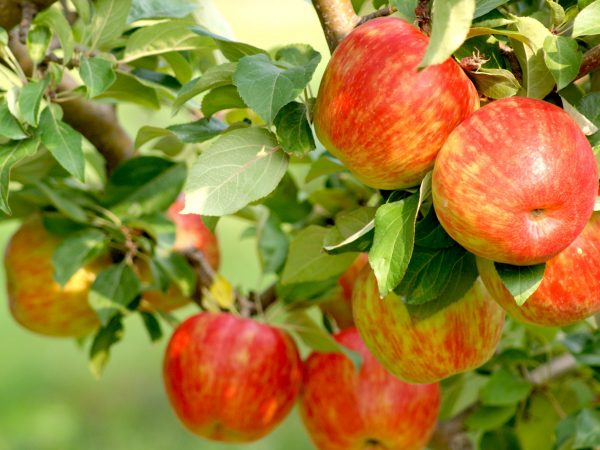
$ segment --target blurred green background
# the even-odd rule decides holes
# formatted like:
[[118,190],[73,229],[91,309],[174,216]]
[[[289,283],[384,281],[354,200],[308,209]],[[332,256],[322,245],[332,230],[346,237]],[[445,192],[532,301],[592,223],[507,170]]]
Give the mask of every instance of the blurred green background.
[[[94,379],[88,370],[86,353],[73,341],[38,336],[19,327],[8,313],[3,269],[0,273],[0,301],[4,306],[0,310],[0,450],[127,450],[204,449],[304,450],[312,448],[295,411],[272,435],[252,445],[219,445],[197,438],[182,427],[167,402],[162,383],[161,366],[166,337],[157,345],[150,342],[137,316],[126,320],[126,334],[123,341],[115,347],[104,375],[100,380]],[[326,57],[327,49],[317,18],[309,2],[301,0],[215,0],[198,2],[205,9],[216,8],[222,17],[215,28],[229,26],[236,39],[266,48],[289,43],[309,43]],[[247,226],[239,220],[225,219],[220,221],[217,231],[221,245],[222,273],[235,285],[250,288],[259,285],[258,263],[254,243],[251,239],[240,240],[240,234]],[[119,112],[132,136],[140,125],[163,124],[170,116],[170,110],[156,113],[125,107]],[[3,254],[6,242],[18,223],[0,224],[0,250]],[[193,314],[197,309],[190,307],[176,314],[181,318]],[[325,65],[322,61],[313,82],[315,89]]]

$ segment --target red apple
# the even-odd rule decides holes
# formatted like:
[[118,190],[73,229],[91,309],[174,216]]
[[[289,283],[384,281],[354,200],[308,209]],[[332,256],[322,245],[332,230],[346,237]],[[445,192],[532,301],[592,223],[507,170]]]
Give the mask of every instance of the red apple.
[[86,335],[98,327],[100,323],[95,311],[89,306],[87,299],[89,291],[99,271],[111,263],[105,258],[101,258],[77,271],[63,288],[53,279],[52,256],[61,239],[47,232],[39,218],[34,218],[24,223],[11,238],[7,247],[4,261],[10,310],[16,321],[29,330],[45,335],[63,337],[78,337]]
[[519,320],[539,325],[550,326],[565,326],[586,318],[600,311],[600,213],[594,213],[581,234],[563,251],[547,262],[543,280],[539,287],[520,308],[510,293],[503,284],[496,271],[492,261],[478,258],[477,264],[482,279],[491,294],[508,313]]
[[411,315],[402,298],[393,292],[380,299],[376,278],[370,268],[365,268],[356,283],[353,298],[354,321],[363,340],[375,358],[392,374],[405,381],[416,383],[431,383],[455,374],[476,368],[484,363],[492,356],[501,336],[505,314],[503,309],[495,302],[479,278],[462,298],[431,314],[420,317]]
[[338,281],[338,285],[333,296],[329,299],[321,304],[321,309],[335,320],[338,326],[342,329],[353,325],[352,310],[352,295],[355,281],[363,267],[368,263],[368,253],[361,253],[346,271],[340,277]]
[[284,419],[294,404],[301,385],[301,362],[295,345],[289,336],[280,330],[252,320],[229,314],[203,312],[189,318],[177,327],[166,350],[163,372],[166,391],[176,414],[190,431],[205,438],[228,442],[249,442],[263,437]]
[[[207,261],[214,270],[218,270],[220,259],[219,247],[216,237],[206,226],[199,215],[178,213],[184,208],[184,200],[181,196],[176,202],[171,205],[168,211],[168,216],[175,223],[176,231],[176,240],[174,246],[175,250],[183,250],[189,247],[193,247],[203,252]],[[146,291],[143,296],[144,306],[149,309],[156,309],[164,311],[170,311],[186,305],[190,302],[190,298],[184,295],[177,286],[171,285],[166,292],[158,291]],[[139,271],[143,280],[151,278],[150,269],[144,264],[138,263]]]
[[495,101],[477,111],[457,127],[451,134],[437,157],[433,174],[433,198],[436,213],[443,227],[459,243],[474,254],[495,261],[517,265],[531,265],[546,261],[566,248],[581,232],[592,213],[598,187],[598,174],[595,160],[590,144],[573,119],[562,109],[543,101],[526,98],[516,97]]
[[456,62],[450,59],[441,64],[417,70],[430,40],[414,26],[399,18],[388,17],[372,20],[352,31],[336,49],[327,67],[321,83],[314,110],[315,132],[325,148],[342,161],[353,174],[364,183],[375,188],[395,189],[417,185],[432,167],[437,153],[451,131],[463,120],[479,107],[479,98],[474,86]]
[[312,353],[304,365],[304,384],[301,394],[300,407],[303,421],[318,450],[341,450],[384,449],[419,450],[424,448],[435,427],[440,404],[440,391],[438,383],[420,385],[408,384],[393,377],[382,367],[368,351],[355,328],[349,328],[334,336],[339,343],[363,356],[362,365],[358,374],[350,359],[339,353]]

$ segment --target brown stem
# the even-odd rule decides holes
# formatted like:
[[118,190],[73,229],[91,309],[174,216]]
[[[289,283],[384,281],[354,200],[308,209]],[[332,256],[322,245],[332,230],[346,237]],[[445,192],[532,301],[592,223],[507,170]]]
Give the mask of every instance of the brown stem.
[[332,53],[340,42],[358,25],[361,19],[354,11],[351,0],[311,0],[321,23],[329,48]]
[[500,41],[499,44],[499,48],[503,56],[505,56],[510,64],[511,70],[518,82],[522,84],[523,80],[523,75],[521,67],[517,57],[512,48]]
[[600,44],[587,51],[584,55],[577,78],[579,79],[593,71],[597,70],[600,66]]
[[392,14],[398,10],[393,6],[389,6],[378,10],[370,14],[361,17],[357,25],[358,26],[363,24],[369,21],[370,20],[391,15]]
[[55,2],[57,0],[0,0],[0,27],[10,31],[15,26],[20,23],[23,18],[23,10],[27,4],[34,6],[37,11],[45,9]]
[[19,25],[19,40],[22,44],[26,44],[26,39],[34,17],[37,14],[38,10],[36,5],[30,1],[24,0],[22,7],[22,17],[21,21]]
[[430,13],[429,0],[419,0],[418,4],[415,10],[415,14],[418,26],[421,31],[427,35],[430,35],[431,31],[431,18]]

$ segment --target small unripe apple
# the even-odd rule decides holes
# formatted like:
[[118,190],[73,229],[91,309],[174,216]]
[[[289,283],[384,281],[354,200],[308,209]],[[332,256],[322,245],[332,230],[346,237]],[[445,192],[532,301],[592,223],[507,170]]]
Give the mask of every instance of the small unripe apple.
[[[370,268],[365,268],[356,283],[353,298],[354,321],[363,340],[375,358],[392,374],[405,381],[415,383],[431,383],[461,372],[477,368],[491,358],[501,337],[505,313],[488,292],[479,277],[463,297],[432,313],[421,317],[412,315],[401,297],[392,292],[380,299],[376,277]],[[444,298],[434,300],[444,303]]]
[[62,239],[47,232],[39,218],[33,218],[23,224],[11,238],[7,247],[4,261],[10,310],[16,321],[29,330],[45,335],[61,337],[81,337],[91,332],[101,324],[94,310],[88,305],[88,293],[99,271],[111,263],[105,258],[100,258],[77,271],[63,288],[53,279],[52,255]]
[[572,118],[563,110],[544,101],[519,97],[513,97],[495,101],[483,107],[460,124],[450,135],[436,159],[432,181],[432,191],[435,210],[444,229],[467,250],[486,259],[516,265],[531,265],[546,261],[562,251],[581,233],[592,213],[598,187],[598,174],[596,162],[589,142]]
[[564,250],[547,262],[543,279],[539,287],[526,301],[522,306],[518,306],[515,300],[501,280],[492,261],[478,258],[477,263],[481,277],[490,293],[509,314],[522,321],[545,326],[565,326],[586,318],[600,311],[600,213],[594,213],[581,234]]
[[282,331],[252,319],[247,319],[230,314],[202,312],[189,318],[177,327],[167,347],[163,367],[164,383],[170,401],[177,415],[186,427],[195,434],[213,440],[228,442],[250,442],[263,437],[285,418],[294,404],[302,382],[301,363],[296,346],[290,337]]
[[384,189],[396,189],[417,185],[432,168],[436,155],[449,134],[458,124],[479,107],[479,98],[475,87],[455,61],[450,58],[441,64],[430,66],[421,70],[417,69],[425,54],[429,39],[414,26],[399,18],[388,17],[371,20],[355,29],[342,41],[333,54],[322,79],[314,110],[315,131],[321,143],[335,156],[361,181],[368,186]]
[[318,450],[381,449],[419,450],[425,447],[435,427],[440,404],[440,390],[438,384],[409,384],[395,378],[380,365],[364,345],[356,329],[351,327],[335,335],[335,339],[342,345],[360,354],[363,359],[359,372],[347,357],[339,353],[312,353],[304,364],[304,385],[301,393],[300,408],[303,421]]

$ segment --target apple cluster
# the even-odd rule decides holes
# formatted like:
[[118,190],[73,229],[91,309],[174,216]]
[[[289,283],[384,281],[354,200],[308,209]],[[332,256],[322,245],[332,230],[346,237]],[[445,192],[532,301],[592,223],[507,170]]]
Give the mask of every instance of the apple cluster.
[[[600,217],[593,210],[598,191],[598,170],[591,146],[575,121],[561,108],[541,100],[515,96],[491,102],[482,107],[473,83],[454,60],[420,69],[429,40],[414,26],[398,18],[377,18],[355,29],[337,48],[325,72],[315,106],[314,119],[316,133],[323,145],[365,184],[378,189],[397,190],[417,186],[432,170],[432,203],[441,226],[457,243],[476,256],[479,276],[461,299],[436,299],[436,307],[416,318],[400,296],[393,292],[380,299],[375,273],[367,266],[357,278],[352,301],[352,317],[365,344],[382,365],[399,379],[413,383],[430,383],[479,366],[491,357],[501,336],[506,311],[519,320],[541,325],[560,326],[574,323],[600,311]],[[544,279],[525,304],[520,307],[499,276],[496,263],[520,266],[546,264]]]

